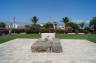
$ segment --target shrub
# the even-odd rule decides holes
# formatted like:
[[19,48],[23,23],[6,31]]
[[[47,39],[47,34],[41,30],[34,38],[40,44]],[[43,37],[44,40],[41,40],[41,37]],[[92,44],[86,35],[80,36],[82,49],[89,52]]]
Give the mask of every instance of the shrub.
[[21,33],[24,33],[25,31],[25,29],[11,29],[11,33],[19,33],[17,34]]
[[0,35],[7,34],[9,34],[9,30],[7,29],[3,29],[1,30],[0,31]]
[[49,30],[47,29],[43,32],[45,33],[49,33]]
[[44,33],[45,29],[41,28],[40,31],[40,33]]
[[59,33],[65,33],[60,29],[58,29],[54,32]]
[[0,30],[0,37],[2,34],[2,30]]
[[84,29],[79,29],[79,32],[82,33],[84,32]]
[[59,33],[59,32],[58,28],[55,32],[55,33]]
[[50,32],[53,33],[56,31],[54,29],[50,29]]
[[15,33],[19,33],[18,34],[20,33],[20,29],[15,29]]
[[84,33],[87,34],[90,32],[87,30],[85,30]]
[[87,29],[88,33],[93,33],[94,32],[93,28],[89,27],[85,27],[85,32]]
[[67,34],[70,32],[68,30],[64,30],[64,33]]
[[96,31],[92,31],[94,32],[91,32],[91,34],[96,34]]
[[79,30],[75,30],[75,34],[78,34],[79,32]]
[[85,27],[85,30],[92,31],[94,29],[90,27]]
[[41,31],[39,29],[35,29],[34,33],[39,33]]
[[25,32],[27,34],[32,34],[33,33],[32,29],[26,29]]
[[8,29],[4,29],[6,30],[3,30],[3,34],[9,34],[9,30]]

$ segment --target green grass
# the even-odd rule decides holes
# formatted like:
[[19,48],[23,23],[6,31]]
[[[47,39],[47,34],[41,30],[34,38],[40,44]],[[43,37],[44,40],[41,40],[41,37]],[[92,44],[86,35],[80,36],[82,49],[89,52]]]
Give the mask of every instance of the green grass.
[[0,43],[4,43],[4,42],[18,38],[40,38],[40,34],[15,34],[13,35],[6,35],[0,36]]
[[96,43],[96,34],[56,34],[56,37],[62,39],[86,39],[95,43]]
[[[96,43],[96,34],[80,34],[82,35],[78,34],[77,35],[75,34],[56,34],[56,37],[62,39],[86,39],[95,43]],[[11,40],[18,38],[40,38],[40,34],[16,34],[12,35],[6,35],[0,36],[0,43],[3,43],[8,41]]]

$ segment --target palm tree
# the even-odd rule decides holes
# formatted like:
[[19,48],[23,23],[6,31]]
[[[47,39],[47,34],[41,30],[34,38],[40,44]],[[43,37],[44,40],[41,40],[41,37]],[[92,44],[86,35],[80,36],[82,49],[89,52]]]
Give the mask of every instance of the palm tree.
[[35,24],[39,21],[38,20],[37,16],[33,16],[33,18],[31,20],[34,25],[37,25]]
[[66,18],[62,18],[62,21],[65,25],[66,28],[66,24],[70,21],[68,17],[64,17]]
[[86,23],[82,22],[78,25],[81,27],[82,30],[83,28],[85,24]]
[[94,31],[96,31],[96,17],[93,17],[90,21],[90,27],[93,27]]

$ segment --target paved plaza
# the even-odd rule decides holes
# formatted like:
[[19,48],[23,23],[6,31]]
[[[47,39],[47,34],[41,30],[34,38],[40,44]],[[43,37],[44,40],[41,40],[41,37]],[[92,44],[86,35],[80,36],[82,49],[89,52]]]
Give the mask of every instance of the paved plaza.
[[96,44],[91,42],[87,40],[71,39],[62,39],[60,40],[63,51],[62,53],[32,53],[31,49],[31,45],[37,41],[39,39],[15,39],[13,40],[12,40],[2,44],[0,44],[0,63],[96,63]]

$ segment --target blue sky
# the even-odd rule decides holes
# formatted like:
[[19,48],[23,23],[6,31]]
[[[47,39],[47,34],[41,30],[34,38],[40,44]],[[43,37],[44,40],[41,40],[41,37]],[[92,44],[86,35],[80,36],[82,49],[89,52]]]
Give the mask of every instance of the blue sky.
[[39,23],[47,22],[49,18],[50,15],[53,18],[50,20],[59,22],[62,18],[67,16],[68,17],[73,21],[78,21],[80,20],[85,22],[86,21],[87,21],[93,17],[96,16],[96,0],[0,0],[0,21],[5,21],[3,22],[11,23],[12,21],[13,16],[17,17],[16,18],[16,22],[22,24],[29,24],[31,23],[30,18],[31,20],[32,16],[38,16],[39,18]]

